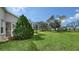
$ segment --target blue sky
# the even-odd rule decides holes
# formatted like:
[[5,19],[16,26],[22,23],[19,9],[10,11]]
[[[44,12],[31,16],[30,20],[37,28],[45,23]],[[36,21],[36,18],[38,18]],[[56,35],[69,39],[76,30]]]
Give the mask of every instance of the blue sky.
[[34,22],[39,21],[45,21],[52,15],[56,15],[54,16],[58,15],[56,16],[61,15],[66,15],[68,17],[73,17],[78,11],[79,13],[79,7],[23,7],[25,8],[21,7],[7,7],[7,10],[12,13],[18,16],[22,15],[23,14],[29,19]]

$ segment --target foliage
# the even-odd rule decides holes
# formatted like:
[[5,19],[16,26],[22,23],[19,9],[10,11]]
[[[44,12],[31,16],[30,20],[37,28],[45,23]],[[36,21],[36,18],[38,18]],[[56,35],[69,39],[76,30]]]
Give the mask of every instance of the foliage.
[[56,29],[60,27],[60,22],[57,21],[59,20],[53,20],[53,22],[50,22],[49,25],[56,30],[58,30]]
[[64,16],[59,16],[60,21],[61,20],[63,20],[67,17],[63,15]]
[[51,16],[47,21],[50,28],[52,28],[56,30],[60,27],[60,20],[57,19],[57,16],[56,18],[53,16]]
[[48,25],[46,22],[40,22],[38,23],[39,29],[40,30],[45,31],[49,30]]
[[46,22],[40,21],[42,22],[37,22],[33,23],[33,29],[36,30],[40,30],[45,31],[49,30],[48,23]]
[[13,32],[14,37],[20,39],[24,39],[31,38],[33,36],[34,32],[31,26],[31,25],[28,20],[23,14],[22,16],[20,16],[16,24],[16,26]]
[[54,19],[55,21],[55,17],[54,16],[50,16],[47,21],[49,23],[53,21]]
[[32,26],[34,30],[38,30],[38,22],[33,22],[32,25],[34,26]]

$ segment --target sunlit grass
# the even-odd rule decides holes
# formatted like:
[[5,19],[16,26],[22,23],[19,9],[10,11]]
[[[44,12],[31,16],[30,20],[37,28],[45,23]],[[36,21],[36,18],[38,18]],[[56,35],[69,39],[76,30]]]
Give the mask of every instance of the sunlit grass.
[[2,50],[7,51],[5,50],[12,51],[71,51],[75,50],[73,51],[79,50],[79,32],[50,32],[44,31],[46,32],[40,32],[36,33],[39,35],[34,35],[34,37],[30,39],[24,40],[14,40],[2,43],[0,43],[0,50]]

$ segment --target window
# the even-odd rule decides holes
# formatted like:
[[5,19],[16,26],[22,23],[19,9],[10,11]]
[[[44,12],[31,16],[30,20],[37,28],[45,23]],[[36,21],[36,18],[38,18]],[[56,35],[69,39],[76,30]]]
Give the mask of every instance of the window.
[[1,33],[3,33],[4,32],[3,27],[4,24],[2,23],[5,21],[1,20]]
[[1,33],[3,33],[3,27],[1,27]]

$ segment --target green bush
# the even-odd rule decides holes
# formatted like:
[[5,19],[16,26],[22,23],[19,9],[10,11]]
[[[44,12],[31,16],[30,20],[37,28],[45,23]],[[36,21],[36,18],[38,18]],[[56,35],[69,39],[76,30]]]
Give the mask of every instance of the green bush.
[[16,26],[13,32],[14,37],[17,39],[27,39],[32,37],[34,33],[34,30],[33,30],[31,25],[28,20],[23,14],[22,16],[20,16],[16,24]]

